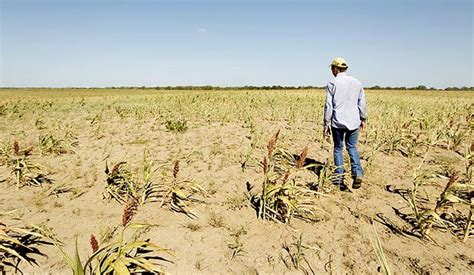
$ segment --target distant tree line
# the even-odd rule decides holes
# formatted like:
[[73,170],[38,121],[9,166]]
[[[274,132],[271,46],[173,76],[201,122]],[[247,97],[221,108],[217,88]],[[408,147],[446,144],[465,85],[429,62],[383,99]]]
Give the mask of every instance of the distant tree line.
[[148,87],[144,86],[138,87],[110,87],[113,89],[144,89],[167,90],[288,90],[309,89],[324,89],[324,87],[308,86],[282,86],[278,85],[266,86],[231,86],[227,87],[219,86],[203,85],[205,86],[166,86]]
[[[145,86],[137,87],[109,87],[112,89],[143,89],[166,90],[292,90],[315,89],[325,89],[325,86],[282,86],[278,85],[266,86],[236,86],[230,87],[214,86],[206,85],[204,86],[165,86],[149,87]],[[366,87],[363,89],[370,90],[421,90],[454,91],[474,91],[474,87],[469,87],[465,86],[461,87],[449,87],[442,89],[421,85],[414,87],[386,87],[375,85],[377,86]]]
[[436,88],[432,87],[428,87],[423,85],[421,85],[414,87],[384,87],[376,85],[377,86],[367,87],[363,89],[374,90],[425,90],[452,91],[473,91],[474,87],[469,87],[465,86],[461,87],[447,87],[443,89]]
[[[205,91],[216,90],[293,90],[316,89],[325,89],[325,86],[282,86],[278,85],[266,86],[233,86],[229,87],[205,85],[203,86],[155,86],[157,87],[149,86],[123,86],[117,87],[115,86],[103,88],[106,89],[129,89],[152,90],[201,90]],[[370,90],[420,90],[453,91],[474,91],[474,87],[469,87],[465,86],[461,87],[449,87],[442,89],[435,88],[422,85],[414,87],[387,87],[381,86],[375,85],[377,86],[366,87],[363,89]],[[31,88],[34,89],[102,89],[97,87],[82,88],[76,87],[52,88],[43,87]],[[24,89],[26,88],[6,87],[0,87],[0,89]]]

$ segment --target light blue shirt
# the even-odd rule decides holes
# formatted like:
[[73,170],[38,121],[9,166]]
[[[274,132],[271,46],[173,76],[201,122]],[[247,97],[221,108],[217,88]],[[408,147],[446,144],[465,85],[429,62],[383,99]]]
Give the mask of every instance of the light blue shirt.
[[328,126],[331,121],[331,127],[338,128],[345,128],[349,130],[354,130],[360,127],[361,121],[365,121],[367,118],[367,109],[364,91],[360,81],[349,75],[346,72],[342,72],[337,74],[333,81],[329,82],[326,88],[326,98],[324,112],[324,127]]

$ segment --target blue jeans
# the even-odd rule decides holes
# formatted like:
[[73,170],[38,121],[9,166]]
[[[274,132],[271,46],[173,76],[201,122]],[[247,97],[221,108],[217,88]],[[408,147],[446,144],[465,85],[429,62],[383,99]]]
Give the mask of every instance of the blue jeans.
[[352,177],[363,177],[363,170],[361,165],[358,151],[356,145],[357,145],[359,129],[352,130],[342,129],[332,127],[332,134],[334,145],[334,161],[336,168],[335,173],[341,180],[344,173],[344,161],[343,150],[344,146],[343,141],[345,141],[346,148],[348,152],[350,158],[351,168],[351,173]]

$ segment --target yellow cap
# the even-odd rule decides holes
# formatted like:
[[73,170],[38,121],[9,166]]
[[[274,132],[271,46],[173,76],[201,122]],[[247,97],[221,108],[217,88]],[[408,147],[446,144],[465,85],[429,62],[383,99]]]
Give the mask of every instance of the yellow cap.
[[338,57],[333,60],[331,65],[336,67],[343,68],[348,68],[347,63],[343,58],[339,57]]

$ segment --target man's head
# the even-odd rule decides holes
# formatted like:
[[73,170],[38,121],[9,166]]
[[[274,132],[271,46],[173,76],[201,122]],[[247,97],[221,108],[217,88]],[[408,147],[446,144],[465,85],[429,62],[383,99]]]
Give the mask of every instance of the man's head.
[[333,60],[331,64],[331,70],[334,76],[338,76],[336,75],[341,72],[345,72],[347,69],[348,68],[347,63],[343,58],[338,57]]

